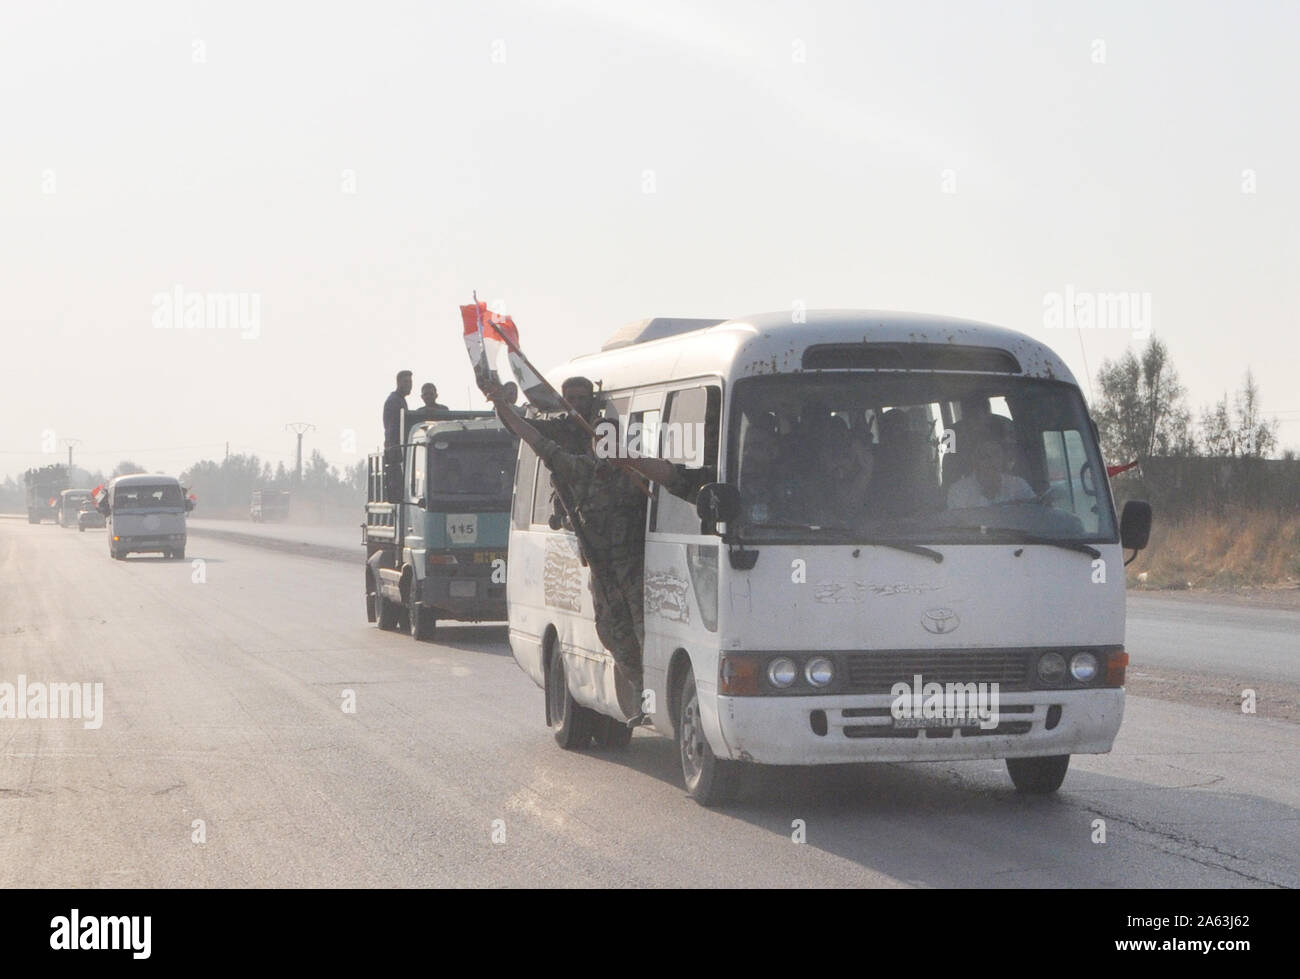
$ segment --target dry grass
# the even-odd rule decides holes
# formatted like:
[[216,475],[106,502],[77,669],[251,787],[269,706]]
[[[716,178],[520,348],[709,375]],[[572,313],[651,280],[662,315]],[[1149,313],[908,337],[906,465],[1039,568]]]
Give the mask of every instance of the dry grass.
[[1203,513],[1162,521],[1157,513],[1149,545],[1127,569],[1130,585],[1158,589],[1207,588],[1214,589],[1296,585],[1300,580],[1300,515],[1254,510],[1234,510],[1221,515]]

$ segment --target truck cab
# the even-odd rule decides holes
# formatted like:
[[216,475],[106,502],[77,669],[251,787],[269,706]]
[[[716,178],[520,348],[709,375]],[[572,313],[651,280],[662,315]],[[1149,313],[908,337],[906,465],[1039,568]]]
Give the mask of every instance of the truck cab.
[[386,498],[383,454],[370,455],[366,522],[361,526],[366,553],[365,588],[367,619],[385,630],[408,630],[417,641],[431,639],[437,620],[474,621],[505,621],[506,554],[517,442],[489,412],[447,412],[432,420],[403,418],[402,475],[399,499]]

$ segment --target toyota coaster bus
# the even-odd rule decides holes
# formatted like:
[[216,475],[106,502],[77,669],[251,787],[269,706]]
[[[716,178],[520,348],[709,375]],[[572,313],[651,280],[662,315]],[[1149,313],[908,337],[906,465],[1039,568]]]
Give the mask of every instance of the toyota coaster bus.
[[[1108,753],[1122,720],[1126,663],[1124,553],[1146,545],[1151,508],[1135,500],[1117,520],[1094,424],[1069,368],[1048,347],[1018,332],[947,317],[855,311],[810,311],[797,323],[787,311],[728,321],[653,319],[624,328],[597,352],[560,365],[549,378],[585,375],[597,384],[605,418],[618,422],[619,448],[711,469],[694,505],[653,487],[645,528],[643,722],[677,741],[685,787],[703,805],[726,801],[747,766],[1005,758],[1014,785],[1023,792],[1055,792],[1074,753]],[[564,748],[628,743],[628,728],[615,693],[613,661],[596,637],[586,569],[573,533],[550,527],[550,475],[525,443],[516,468],[507,579],[510,644],[517,663],[545,692],[546,719]]]

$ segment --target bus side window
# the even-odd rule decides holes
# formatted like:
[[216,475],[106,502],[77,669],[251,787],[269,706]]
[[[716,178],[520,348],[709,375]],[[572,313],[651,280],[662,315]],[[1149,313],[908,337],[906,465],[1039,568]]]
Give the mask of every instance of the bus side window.
[[538,459],[535,453],[527,443],[520,441],[520,453],[516,468],[512,520],[514,526],[519,529],[527,529],[530,523],[533,506],[532,496]]
[[549,522],[552,512],[552,484],[550,470],[544,465],[537,465],[532,501],[531,524],[549,527]]
[[[721,389],[711,384],[668,393],[659,444],[659,457],[693,468],[713,467],[716,473],[718,459]],[[651,531],[697,535],[701,526],[694,504],[681,499],[656,486],[650,521]]]

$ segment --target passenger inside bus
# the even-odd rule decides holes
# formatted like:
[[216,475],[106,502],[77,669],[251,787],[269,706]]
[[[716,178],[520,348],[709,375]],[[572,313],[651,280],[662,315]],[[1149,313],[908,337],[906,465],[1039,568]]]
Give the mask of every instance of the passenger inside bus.
[[988,506],[997,504],[1034,501],[1036,495],[1028,482],[1008,471],[1016,450],[1011,420],[992,414],[985,421],[984,427],[976,432],[973,446],[972,471],[952,484],[948,492],[948,509],[958,509]]

